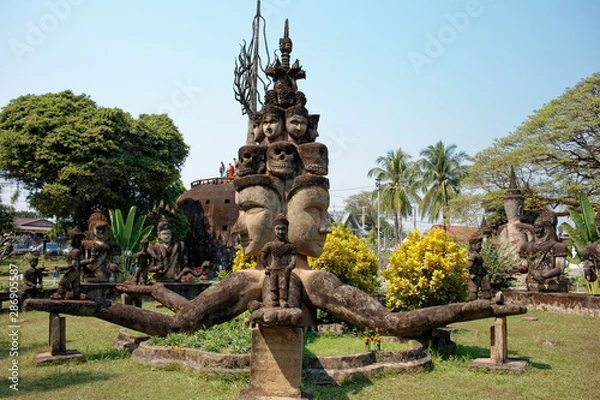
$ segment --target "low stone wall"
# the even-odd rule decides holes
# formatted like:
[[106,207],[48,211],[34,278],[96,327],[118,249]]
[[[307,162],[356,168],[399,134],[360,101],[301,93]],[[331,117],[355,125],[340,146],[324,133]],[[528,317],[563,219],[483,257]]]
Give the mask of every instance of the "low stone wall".
[[[304,356],[302,378],[305,381],[320,385],[328,385],[339,384],[344,381],[370,376],[378,372],[387,370],[400,371],[407,371],[419,368],[426,368],[430,366],[432,361],[418,341],[409,341],[412,348],[407,350],[385,351],[371,351],[352,355],[324,357]],[[250,372],[250,355],[226,354],[211,353],[195,349],[186,348],[154,347],[142,342],[132,354],[132,360],[140,364],[163,367],[172,364],[178,364],[196,370],[222,374],[228,373]]]
[[506,303],[519,304],[525,305],[530,309],[568,315],[573,315],[586,316],[596,318],[600,318],[600,296],[587,294],[573,293],[550,293],[519,291],[508,291],[504,293]]

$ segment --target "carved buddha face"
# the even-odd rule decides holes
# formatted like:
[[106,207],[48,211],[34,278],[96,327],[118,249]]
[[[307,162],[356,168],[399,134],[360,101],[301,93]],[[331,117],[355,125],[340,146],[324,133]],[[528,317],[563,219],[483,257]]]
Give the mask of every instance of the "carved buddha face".
[[169,245],[171,241],[172,237],[172,233],[171,229],[164,229],[159,232],[159,238],[160,242],[166,245]]
[[273,225],[273,221],[280,212],[281,206],[277,192],[270,188],[259,185],[249,186],[236,193],[235,197],[236,203],[239,209],[239,215],[237,220],[233,227],[232,231],[240,236],[241,245],[245,256],[255,256],[259,255],[264,245],[268,242],[274,239]]
[[322,253],[326,238],[328,233],[331,233],[331,226],[328,221],[326,212],[329,206],[329,193],[325,188],[318,186],[308,186],[295,192],[288,202],[288,211],[287,216],[289,223],[288,237],[290,242],[294,243],[298,253],[313,257],[317,257]]
[[281,136],[283,129],[283,122],[281,116],[273,113],[268,113],[264,115],[262,124],[262,128],[264,135],[269,141],[269,142],[273,142]]
[[308,120],[304,115],[294,114],[286,118],[286,123],[285,127],[288,134],[292,139],[296,140],[303,136],[307,129]]

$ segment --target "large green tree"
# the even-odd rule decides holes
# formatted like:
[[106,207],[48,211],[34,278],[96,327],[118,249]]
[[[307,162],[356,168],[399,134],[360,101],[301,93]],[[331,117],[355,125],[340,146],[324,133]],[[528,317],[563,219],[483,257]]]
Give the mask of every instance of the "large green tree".
[[532,114],[510,135],[494,141],[493,145],[474,156],[470,176],[470,183],[486,192],[495,192],[500,198],[509,183],[510,166],[514,166],[521,191],[537,210],[549,207],[561,209],[565,206],[578,206],[579,194],[587,195],[594,203],[600,201],[600,188],[598,177],[600,170],[600,73],[595,73],[591,76],[582,80]]
[[405,218],[412,214],[413,207],[411,201],[417,198],[415,185],[416,179],[414,163],[410,161],[411,156],[405,153],[400,147],[398,150],[389,150],[386,156],[377,157],[376,164],[379,165],[368,172],[368,176],[378,178],[382,184],[381,193],[381,206],[383,210],[393,216],[395,229],[395,242],[397,247],[401,240],[402,224],[402,218]]
[[434,145],[430,145],[420,152],[421,159],[417,162],[420,172],[419,188],[424,192],[419,207],[421,217],[429,216],[429,221],[432,222],[439,219],[441,213],[443,225],[447,226],[449,222],[447,212],[449,201],[458,195],[461,182],[465,177],[467,172],[467,168],[464,162],[467,157],[466,153],[461,151],[457,151],[457,146],[453,144],[446,146],[441,140]]
[[18,180],[30,191],[29,200],[32,207],[44,215],[72,221],[76,225],[86,229],[85,223],[93,207],[99,205],[106,209],[128,209],[135,205],[141,211],[150,209],[151,205],[161,199],[164,191],[179,179],[180,170],[189,151],[178,129],[167,115],[142,115],[136,120],[121,109],[99,107],[86,94],[76,95],[69,90],[55,94],[25,95],[13,100],[0,111],[0,169],[5,177]]

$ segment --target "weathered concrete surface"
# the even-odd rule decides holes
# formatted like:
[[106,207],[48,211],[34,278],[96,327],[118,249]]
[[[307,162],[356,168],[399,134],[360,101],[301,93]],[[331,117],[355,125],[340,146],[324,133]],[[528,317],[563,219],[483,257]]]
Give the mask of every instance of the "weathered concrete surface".
[[[351,355],[324,357],[303,356],[302,365],[302,381],[322,385],[335,385],[346,381],[370,376],[381,371],[408,371],[420,368],[428,368],[432,362],[420,342],[410,341],[412,348],[405,350],[366,352]],[[162,367],[172,364],[178,364],[194,370],[223,374],[250,373],[250,354],[217,354],[189,348],[153,347],[142,341],[132,354],[132,360],[141,364]]]
[[506,303],[517,304],[522,304],[531,309],[567,315],[572,315],[587,316],[595,318],[600,318],[600,296],[587,294],[573,293],[547,293],[516,291],[509,291],[504,293]]

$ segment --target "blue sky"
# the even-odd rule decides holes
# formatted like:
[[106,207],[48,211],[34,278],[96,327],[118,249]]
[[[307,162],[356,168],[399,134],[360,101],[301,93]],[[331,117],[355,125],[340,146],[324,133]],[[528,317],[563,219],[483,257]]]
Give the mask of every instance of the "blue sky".
[[[382,1],[262,0],[270,51],[276,50],[286,17],[290,19],[290,35],[294,44],[292,59],[298,58],[307,72],[307,80],[299,82],[299,88],[307,95],[309,112],[321,114],[318,140],[327,144],[330,151],[330,175],[332,208],[341,210],[344,198],[359,191],[374,189],[374,181],[366,176],[369,169],[373,168],[377,157],[399,147],[416,159],[422,149],[440,140],[472,155],[512,132],[528,115],[584,78],[600,70],[600,1],[512,0]],[[242,41],[251,39],[251,23],[256,7],[256,0],[192,1],[0,0],[0,108],[17,96],[70,90],[87,94],[101,106],[121,108],[135,117],[142,113],[169,112],[191,149],[181,175],[187,188],[193,180],[216,176],[220,161],[230,162],[245,139],[246,122],[232,91],[234,61]]]

